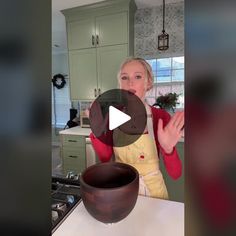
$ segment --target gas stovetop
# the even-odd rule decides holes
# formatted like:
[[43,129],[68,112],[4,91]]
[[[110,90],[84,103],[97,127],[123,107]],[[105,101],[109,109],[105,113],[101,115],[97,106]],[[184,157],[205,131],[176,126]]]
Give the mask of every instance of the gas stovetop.
[[80,187],[79,176],[77,175],[71,174],[69,173],[66,177],[58,176],[53,176],[52,179],[51,198],[52,198],[51,202],[52,222],[52,233],[58,228],[61,223],[65,220],[75,207],[79,204],[81,200],[80,193]]

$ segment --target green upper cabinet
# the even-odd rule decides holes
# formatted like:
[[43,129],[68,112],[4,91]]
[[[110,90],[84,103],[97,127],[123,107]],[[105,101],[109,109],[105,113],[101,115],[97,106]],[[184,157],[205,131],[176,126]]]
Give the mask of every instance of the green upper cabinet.
[[65,16],[67,29],[67,33],[69,56],[69,72],[70,92],[71,100],[93,100],[100,94],[110,89],[117,88],[117,74],[121,63],[127,56],[133,56],[134,48],[134,15],[136,10],[136,6],[134,0],[108,0],[84,6],[63,10],[62,12]]
[[104,92],[110,89],[118,88],[118,84],[117,75],[121,62],[128,56],[127,44],[122,45],[110,46],[105,47],[101,47],[97,49],[97,56],[98,76],[98,82],[99,94]]
[[127,43],[128,39],[127,11],[120,13],[108,15],[96,17],[92,17],[88,19],[83,19],[76,21],[68,23],[67,27],[68,29],[68,46],[69,50],[90,48],[95,47],[107,46],[111,45]]
[[120,65],[123,60],[127,57],[128,53],[127,48],[127,44],[123,45],[119,45],[96,48],[77,50],[73,50],[69,52],[70,74],[70,92],[72,100],[87,100],[94,99],[100,94],[110,89],[118,88],[117,74]]
[[123,12],[121,13],[115,14],[98,17],[96,19],[96,40],[97,46],[101,47],[102,46],[106,46],[118,44],[123,44],[128,42],[128,33],[127,16],[127,12]]
[[68,31],[68,46],[69,50],[78,49],[95,47],[95,24],[94,19],[85,19],[77,21],[68,23],[67,27]]
[[94,89],[97,89],[97,78],[96,55],[96,51],[95,47],[90,49],[76,50],[69,51],[69,55],[70,83],[70,90],[71,100],[85,99],[85,100],[93,98],[95,98],[97,94],[96,95],[97,91]]

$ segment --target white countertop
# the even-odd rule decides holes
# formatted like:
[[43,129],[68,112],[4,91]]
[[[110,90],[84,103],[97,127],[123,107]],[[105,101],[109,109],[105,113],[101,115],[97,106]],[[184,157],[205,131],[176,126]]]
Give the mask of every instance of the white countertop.
[[[68,129],[63,130],[59,132],[59,134],[72,135],[78,135],[89,136],[91,132],[92,132],[90,128],[82,128],[79,126],[78,126]],[[184,142],[184,137],[182,137],[179,142]]]
[[93,236],[97,235],[108,236],[119,236],[123,235],[128,236],[154,236],[158,235],[163,236],[184,236],[184,204],[177,202],[139,196],[138,197],[136,204],[132,211],[126,218],[119,222],[112,224],[105,224],[94,219],[87,211],[84,206],[82,201],[59,227],[53,234],[53,236],[73,236],[77,235],[86,236]]
[[89,136],[91,132],[91,129],[89,128],[82,128],[79,126],[78,126],[68,129],[63,130],[59,132],[59,134],[72,135],[78,135]]

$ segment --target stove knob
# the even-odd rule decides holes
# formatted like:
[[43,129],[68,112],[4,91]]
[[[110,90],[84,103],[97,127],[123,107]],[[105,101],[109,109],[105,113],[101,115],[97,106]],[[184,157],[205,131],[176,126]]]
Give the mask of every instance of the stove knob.
[[75,200],[74,196],[72,195],[67,195],[67,202],[71,204],[73,204]]
[[53,209],[52,214],[52,220],[55,221],[57,220],[59,216],[57,211],[54,211]]

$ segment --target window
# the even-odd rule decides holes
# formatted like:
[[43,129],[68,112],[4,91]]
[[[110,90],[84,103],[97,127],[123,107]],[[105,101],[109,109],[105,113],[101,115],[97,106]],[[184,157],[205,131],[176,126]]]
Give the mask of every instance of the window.
[[147,102],[151,105],[155,103],[155,100],[159,95],[164,94],[171,92],[179,94],[179,103],[176,108],[183,108],[184,106],[184,58],[183,56],[181,57],[175,57],[158,59],[154,59],[146,60],[151,66],[153,71],[154,77],[154,85],[152,89],[147,93],[146,98]]
[[56,127],[63,128],[64,128],[70,118],[70,111],[71,105],[69,93],[69,83],[68,79],[66,79],[66,83],[64,87],[62,89],[58,89],[52,85],[52,125]]

